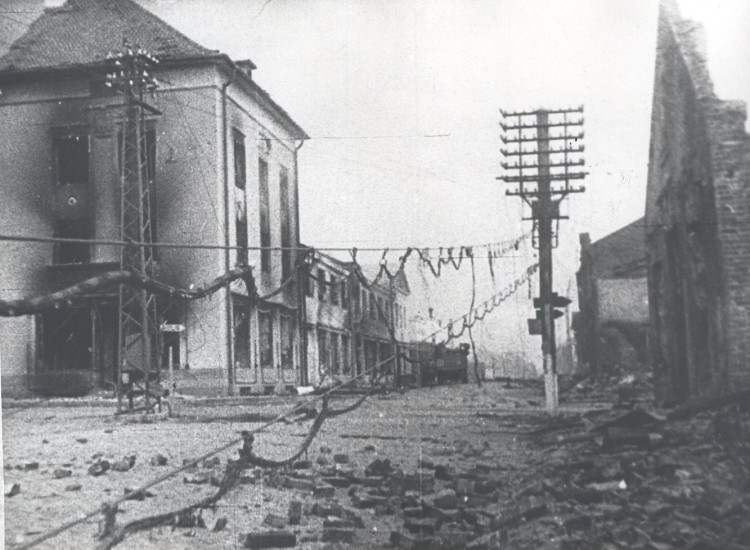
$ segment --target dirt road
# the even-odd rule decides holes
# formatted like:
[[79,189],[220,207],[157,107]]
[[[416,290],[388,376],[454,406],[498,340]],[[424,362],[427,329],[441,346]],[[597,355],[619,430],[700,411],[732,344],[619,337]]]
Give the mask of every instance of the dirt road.
[[[455,385],[375,396],[353,412],[326,422],[307,453],[291,468],[247,468],[235,488],[199,516],[170,517],[167,525],[129,535],[116,548],[210,549],[271,547],[322,548],[440,548],[556,550],[713,548],[725,550],[750,547],[750,411],[733,405],[670,422],[645,403],[620,407],[584,392],[565,404],[560,416],[552,419],[541,410],[541,387],[515,385],[511,390],[492,382],[483,386]],[[18,546],[196,458],[307,398],[284,398],[230,406],[195,406],[176,400],[172,418],[140,423],[137,418],[114,417],[110,408],[43,407],[6,411],[3,422],[5,469],[5,546]],[[210,460],[175,476],[120,506],[116,525],[185,507],[215,493],[229,461],[238,457],[239,444]],[[255,437],[255,455],[279,460],[293,454],[309,431],[311,419],[274,426]],[[38,548],[96,548],[99,515],[42,544]],[[338,408],[356,399],[351,396],[331,404]]]

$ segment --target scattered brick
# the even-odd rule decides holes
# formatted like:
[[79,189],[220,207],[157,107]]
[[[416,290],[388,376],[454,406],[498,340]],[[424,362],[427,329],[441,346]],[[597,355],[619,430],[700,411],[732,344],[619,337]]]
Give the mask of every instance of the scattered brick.
[[56,479],[61,479],[69,477],[72,475],[72,471],[68,469],[59,468],[54,470],[53,474]]
[[167,457],[159,453],[154,456],[150,459],[150,462],[151,466],[163,466],[167,465],[168,460]]
[[306,479],[302,479],[290,477],[284,477],[282,483],[285,488],[293,489],[310,492],[314,490],[315,486],[315,482],[311,480]]
[[19,483],[13,483],[11,487],[5,494],[6,497],[12,497],[17,495],[20,494],[21,490],[21,484]]
[[297,525],[301,523],[302,513],[302,503],[297,500],[292,500],[289,504],[287,515],[287,520],[290,525]]
[[111,467],[110,463],[106,460],[99,460],[92,464],[88,469],[88,473],[93,476],[97,476],[102,475],[108,471]]
[[246,548],[254,549],[279,548],[288,548],[296,546],[297,540],[295,534],[287,531],[268,531],[251,533],[246,535],[244,543]]
[[82,487],[82,485],[78,483],[74,483],[66,486],[64,490],[67,491],[72,492],[79,491]]
[[221,517],[219,518],[218,518],[213,528],[212,527],[212,532],[219,532],[226,528],[226,527],[228,523],[228,519],[225,517]]
[[326,542],[350,544],[354,542],[354,529],[326,528],[324,528],[321,541]]
[[335,464],[345,464],[349,463],[349,458],[348,454],[340,453],[334,455],[333,459]]
[[263,521],[264,524],[277,529],[283,529],[286,525],[286,520],[282,516],[272,513],[268,513],[265,517]]
[[332,498],[335,494],[335,488],[330,485],[318,485],[313,488],[313,496],[316,498]]

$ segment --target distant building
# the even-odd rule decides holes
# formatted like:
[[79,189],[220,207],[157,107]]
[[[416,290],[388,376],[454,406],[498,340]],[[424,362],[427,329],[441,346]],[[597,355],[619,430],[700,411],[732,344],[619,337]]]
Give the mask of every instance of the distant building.
[[716,96],[707,68],[703,32],[699,25],[682,19],[673,0],[661,3],[652,114],[650,154],[645,222],[647,247],[652,359],[658,400],[673,403],[750,387],[750,203],[750,136],[745,132],[746,106],[743,102],[721,100]]
[[[407,310],[404,302],[410,291],[404,272],[398,273],[392,281],[384,274],[376,280],[379,266],[361,266],[362,275],[368,283],[375,281],[369,288],[362,284],[354,271],[355,265],[351,262],[343,262],[329,255],[314,251],[311,275],[305,285],[306,305],[308,383],[317,385],[335,380],[342,381],[356,376],[392,357],[395,351],[389,328],[393,326],[394,336],[399,343],[407,342],[411,336]],[[393,360],[382,365],[381,369],[394,375],[397,362]]]
[[[154,74],[162,84],[148,101],[163,113],[146,119],[147,179],[156,199],[151,212],[156,242],[234,247],[290,247],[285,251],[209,250],[158,248],[158,280],[181,287],[200,286],[239,264],[252,265],[260,295],[268,293],[293,274],[299,240],[297,177],[297,150],[306,134],[254,80],[252,61],[234,61],[226,55],[200,46],[131,0],[68,0],[63,6],[46,10],[0,59],[0,234],[120,241],[118,148],[123,98],[105,86],[107,53],[122,50],[124,39],[151,52],[161,60]],[[178,390],[205,395],[221,395],[298,384],[304,373],[304,355],[300,343],[301,310],[295,284],[264,302],[253,302],[240,282],[206,299],[188,303],[159,298],[163,348],[162,368],[172,362],[177,368]],[[90,375],[93,386],[111,387],[117,376],[118,304],[117,287],[40,315],[0,319],[0,359],[3,395],[32,394],[47,373],[75,372]],[[11,299],[46,294],[119,266],[121,247],[86,243],[37,244],[0,242],[0,297]]]
[[587,232],[580,235],[581,254],[579,270],[577,276],[579,311],[575,316],[573,324],[579,363],[597,373],[626,362],[647,363],[648,307],[648,292],[646,276],[646,263],[644,222],[642,218],[597,241],[592,243]]

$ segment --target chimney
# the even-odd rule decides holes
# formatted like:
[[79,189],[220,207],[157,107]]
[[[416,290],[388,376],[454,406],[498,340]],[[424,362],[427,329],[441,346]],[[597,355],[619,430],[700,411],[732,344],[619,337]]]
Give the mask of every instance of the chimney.
[[258,67],[249,59],[244,60],[239,60],[235,62],[236,66],[245,74],[252,80],[252,71]]

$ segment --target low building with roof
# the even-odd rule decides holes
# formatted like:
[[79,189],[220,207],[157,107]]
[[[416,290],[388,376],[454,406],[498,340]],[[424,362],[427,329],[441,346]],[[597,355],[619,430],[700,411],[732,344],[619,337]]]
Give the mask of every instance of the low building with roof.
[[627,362],[647,363],[649,310],[648,305],[648,287],[646,277],[646,261],[644,220],[642,218],[592,243],[588,233],[580,234],[581,258],[577,276],[579,311],[575,314],[573,323],[579,365],[597,372],[602,372]]

